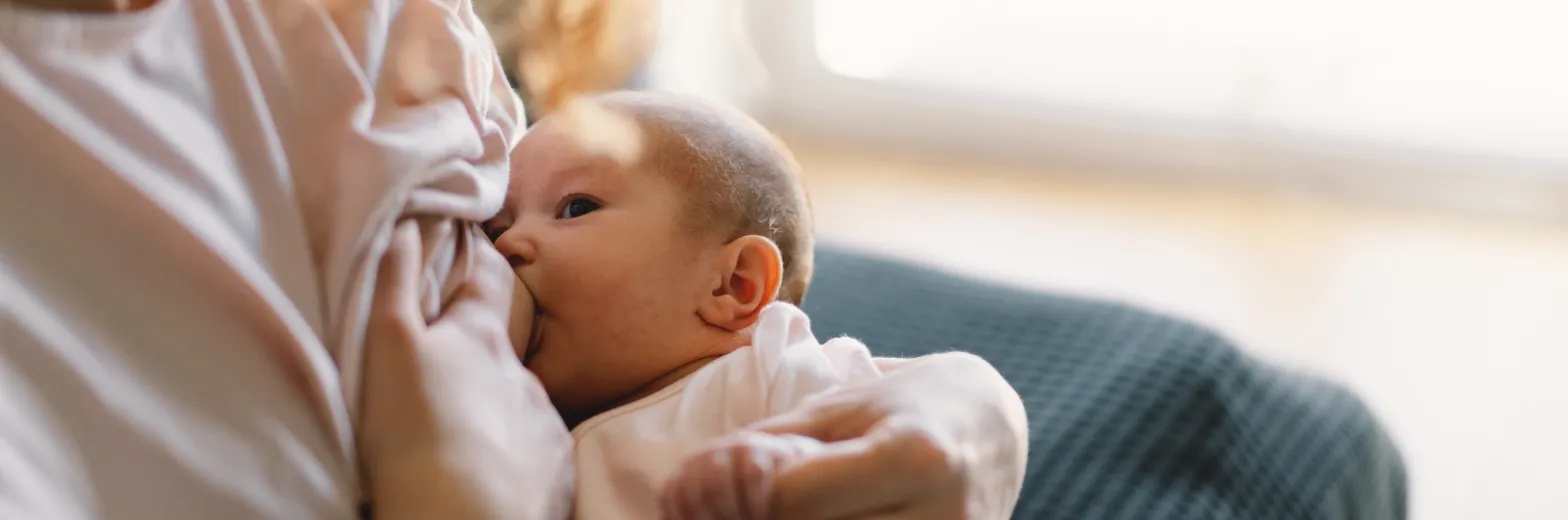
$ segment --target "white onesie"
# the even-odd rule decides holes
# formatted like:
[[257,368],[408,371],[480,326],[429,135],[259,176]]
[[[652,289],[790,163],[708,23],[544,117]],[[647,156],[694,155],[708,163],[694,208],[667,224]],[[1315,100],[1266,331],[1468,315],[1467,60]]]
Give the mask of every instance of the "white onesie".
[[759,421],[789,410],[835,386],[877,379],[882,375],[863,344],[845,336],[820,344],[811,332],[808,318],[802,311],[786,303],[774,303],[765,308],[752,331],[752,344],[715,360],[685,378],[649,396],[591,418],[574,429],[578,483],[574,517],[583,520],[659,519],[659,494],[666,479],[675,473],[686,458],[701,451],[709,442]]

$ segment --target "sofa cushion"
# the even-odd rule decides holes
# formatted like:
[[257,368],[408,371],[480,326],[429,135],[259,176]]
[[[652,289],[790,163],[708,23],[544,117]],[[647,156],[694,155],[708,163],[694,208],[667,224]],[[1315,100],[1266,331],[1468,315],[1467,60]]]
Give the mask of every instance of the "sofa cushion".
[[957,349],[975,353],[991,362],[1022,396],[1030,420],[1030,456],[1024,488],[1014,519],[1252,519],[1405,518],[1405,469],[1392,443],[1361,401],[1341,386],[1258,361],[1204,327],[1119,304],[1031,292],[977,281],[917,266],[827,247],[819,250],[816,276],[805,305],[819,339],[845,334],[861,339],[880,356],[911,356]]

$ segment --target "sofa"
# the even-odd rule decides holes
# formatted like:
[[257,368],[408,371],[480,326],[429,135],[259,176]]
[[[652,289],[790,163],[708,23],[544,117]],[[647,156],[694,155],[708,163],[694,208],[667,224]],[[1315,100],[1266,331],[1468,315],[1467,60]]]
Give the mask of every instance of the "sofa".
[[978,281],[903,262],[827,246],[819,248],[816,276],[804,305],[819,338],[847,335],[863,340],[877,355],[908,356],[960,349],[987,358],[1020,393],[1030,419],[1030,449],[1025,484],[1013,518],[1022,520],[1289,519],[1402,519],[1406,517],[1406,477],[1399,451],[1361,400],[1339,385],[1258,360],[1202,326],[1120,304],[1027,291]]

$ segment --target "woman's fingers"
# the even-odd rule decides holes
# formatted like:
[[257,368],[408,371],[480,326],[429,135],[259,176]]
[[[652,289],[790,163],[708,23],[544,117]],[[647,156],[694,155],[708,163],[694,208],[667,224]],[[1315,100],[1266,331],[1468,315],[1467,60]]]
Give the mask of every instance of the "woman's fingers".
[[[477,345],[482,345],[499,358],[517,358],[511,354],[512,337],[507,333],[515,279],[509,264],[490,244],[478,237],[483,235],[470,235],[468,245],[471,264],[464,274],[465,278],[440,316],[433,325]],[[472,234],[478,231],[467,230]]]
[[376,285],[370,312],[370,330],[397,330],[409,335],[423,326],[423,318],[419,308],[419,271],[422,258],[418,226],[411,220],[404,220],[396,224],[386,253],[382,256],[376,278]]
[[[572,465],[571,437],[538,381],[521,366],[515,355],[496,356],[496,352],[510,352],[506,317],[515,279],[506,263],[482,237],[461,243],[469,264],[461,271],[458,288],[444,306],[440,317],[426,323],[423,305],[426,269],[420,232],[412,221],[396,225],[378,273],[364,363],[361,422],[356,431],[366,487],[379,510],[421,511],[420,500],[449,500],[446,504],[467,507],[441,517],[480,517],[462,511],[479,511],[494,505],[521,518],[566,518],[571,507]],[[431,482],[455,484],[431,488]]]
[[468,270],[459,298],[452,303],[452,311],[464,306],[478,308],[499,316],[505,316],[512,303],[512,293],[515,277],[507,260],[475,229],[465,231],[470,233],[468,249],[472,262],[472,268]]
[[418,307],[421,256],[419,230],[411,220],[396,223],[387,249],[379,261],[375,282],[375,291],[370,308],[362,368],[361,395],[362,424],[370,426],[356,429],[360,452],[361,470],[370,473],[362,476],[369,479],[385,465],[390,454],[411,451],[408,447],[426,445],[431,437],[428,430],[417,426],[432,421],[427,401],[410,394],[410,389],[422,387],[425,374],[419,370],[420,338],[425,334],[425,325]]
[[418,384],[418,338],[425,332],[425,323],[418,307],[421,256],[419,230],[412,220],[396,223],[388,247],[380,259],[375,281],[375,290],[369,311],[362,365],[363,375],[361,397],[366,420],[381,421],[383,415],[391,413],[384,395],[398,392],[401,385]]

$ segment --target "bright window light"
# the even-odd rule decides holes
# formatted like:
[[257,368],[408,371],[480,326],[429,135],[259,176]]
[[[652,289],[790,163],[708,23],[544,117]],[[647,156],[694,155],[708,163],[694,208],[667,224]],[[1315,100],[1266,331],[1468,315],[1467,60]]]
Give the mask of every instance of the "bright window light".
[[917,84],[1003,98],[1226,121],[1309,134],[1349,137],[1391,144],[1520,157],[1568,161],[1568,3],[1557,0],[1438,1],[1422,0],[967,0],[819,0],[814,4],[816,53],[826,70],[853,78]]

